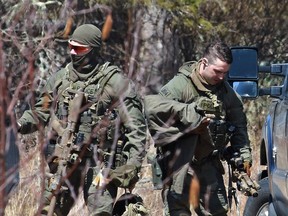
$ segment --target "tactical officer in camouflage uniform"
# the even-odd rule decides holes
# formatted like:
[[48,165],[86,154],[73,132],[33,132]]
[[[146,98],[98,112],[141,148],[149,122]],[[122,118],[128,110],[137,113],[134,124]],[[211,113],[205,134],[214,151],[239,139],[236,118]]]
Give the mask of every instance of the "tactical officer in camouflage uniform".
[[[133,87],[132,82],[121,74],[119,68],[106,63],[102,64],[99,52],[101,45],[101,31],[92,24],[83,24],[76,29],[69,41],[71,61],[66,67],[53,75],[48,81],[33,109],[26,111],[18,121],[20,133],[29,133],[39,129],[39,124],[50,125],[55,136],[50,139],[47,148],[47,157],[50,174],[46,182],[43,214],[48,214],[52,194],[56,192],[56,205],[54,209],[54,215],[67,215],[72,207],[80,187],[84,182],[84,196],[90,215],[111,215],[118,187],[128,188],[132,189],[138,179],[138,175],[144,154],[144,146],[146,139],[146,127],[140,99]],[[74,98],[84,92],[84,98],[81,105],[81,110],[73,132],[73,151],[70,159],[67,163],[65,171],[68,175],[64,184],[63,190],[57,191],[52,186],[53,173],[57,170],[58,162],[57,158],[53,158],[53,151],[61,142],[63,131],[69,122],[73,109],[71,105]]]
[[[188,193],[190,187],[191,177],[194,171],[200,182],[200,201],[196,211],[198,215],[226,215],[228,210],[227,197],[223,180],[224,171],[219,156],[219,152],[221,152],[228,143],[228,137],[234,151],[239,151],[244,160],[245,169],[249,176],[252,161],[251,156],[250,144],[247,132],[246,121],[246,117],[243,111],[243,105],[240,98],[224,79],[232,61],[232,55],[231,51],[227,45],[221,42],[216,42],[209,45],[206,49],[202,58],[197,62],[188,62],[181,66],[177,75],[165,85],[157,96],[146,96],[145,101],[146,112],[149,118],[148,125],[150,130],[154,136],[156,146],[158,146],[158,150],[167,161],[166,166],[162,167],[165,175],[171,175],[170,180],[166,185],[163,192],[165,208],[165,215],[182,216],[191,214],[189,207]],[[159,109],[155,104],[160,104]],[[233,130],[229,131],[231,125]],[[193,162],[189,166],[189,161]]]

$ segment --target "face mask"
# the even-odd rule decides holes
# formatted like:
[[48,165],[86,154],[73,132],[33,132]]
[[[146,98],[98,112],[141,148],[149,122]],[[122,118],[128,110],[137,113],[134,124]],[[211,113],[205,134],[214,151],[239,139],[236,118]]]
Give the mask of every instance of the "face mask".
[[71,54],[71,59],[73,67],[77,72],[82,73],[87,73],[93,70],[96,65],[98,64],[97,57],[97,53],[95,49],[93,47],[89,52],[84,54],[78,55]]

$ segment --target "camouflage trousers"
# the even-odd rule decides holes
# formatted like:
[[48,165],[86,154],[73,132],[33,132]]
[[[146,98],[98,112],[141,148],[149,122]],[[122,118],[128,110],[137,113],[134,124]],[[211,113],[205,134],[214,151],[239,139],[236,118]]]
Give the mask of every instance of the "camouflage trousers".
[[189,166],[188,164],[182,168],[178,173],[173,176],[173,184],[169,187],[164,188],[162,194],[164,205],[164,215],[167,216],[191,216],[190,206],[189,199],[189,191],[192,175],[188,174]]
[[164,204],[164,212],[165,216],[189,216],[191,215],[189,199],[189,191],[192,175],[193,177],[193,172],[190,165],[192,158],[194,154],[194,149],[196,145],[191,139],[189,140],[181,139],[174,143],[168,144],[166,148],[163,148],[165,153],[171,153],[166,159],[165,167],[162,163],[161,169],[165,171],[165,175],[163,180],[164,188],[162,192],[162,196]]
[[[67,166],[66,173],[69,173],[69,176],[64,185],[69,190],[62,190],[57,196],[56,206],[54,211],[57,216],[64,216],[68,215],[74,204],[76,200],[79,195],[80,189],[84,188],[83,189],[83,194],[86,206],[88,207],[89,216],[99,215],[104,216],[108,215],[112,215],[114,202],[117,195],[118,188],[114,184],[110,183],[103,189],[96,188],[92,183],[100,171],[100,167],[96,166],[96,163],[92,156],[87,156],[82,159],[81,163],[76,166],[75,165]],[[44,205],[44,209],[49,209],[50,202],[51,200],[52,192],[49,186],[49,179],[46,179],[45,184],[45,188],[43,200]],[[52,157],[55,149],[55,144],[49,143],[46,148],[44,152],[47,162]],[[55,171],[55,167],[53,167],[53,162],[49,162],[49,171],[53,173]]]
[[224,170],[220,160],[219,159],[211,157],[204,162],[199,165],[192,166],[199,180],[200,184],[200,199],[199,208],[196,209],[197,214],[200,216],[204,215],[207,216],[227,216],[228,206],[227,196],[223,179]]
[[[73,172],[67,180],[69,182],[64,185],[69,189],[63,191],[57,195],[57,199],[55,209],[54,211],[57,216],[64,216],[68,215],[76,200],[79,194],[80,187],[84,184],[83,190],[85,202],[89,211],[89,215],[94,216],[99,215],[103,216],[107,216],[112,215],[114,201],[117,195],[117,188],[114,184],[109,184],[103,189],[96,188],[92,183],[95,178],[101,169],[95,167],[86,169],[88,170],[85,172],[85,166],[78,166]],[[46,184],[44,195],[44,209],[49,209],[51,198],[52,193],[48,186],[47,181],[48,183],[49,179],[47,179]]]

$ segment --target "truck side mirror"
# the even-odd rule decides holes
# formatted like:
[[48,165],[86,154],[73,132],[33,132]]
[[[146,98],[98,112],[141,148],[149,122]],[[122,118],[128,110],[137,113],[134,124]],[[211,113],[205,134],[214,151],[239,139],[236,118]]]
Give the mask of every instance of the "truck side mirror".
[[227,77],[228,81],[233,88],[241,97],[246,98],[256,98],[258,95],[258,52],[257,48],[253,47],[232,47],[231,49],[233,57],[233,63],[232,63]]
[[245,98],[256,98],[258,95],[258,87],[257,82],[251,81],[233,81],[232,84],[233,89],[242,97]]
[[236,79],[245,80],[249,79],[249,80],[253,79],[258,80],[258,52],[256,48],[252,47],[232,47],[231,49],[233,57],[233,62],[231,65],[228,75],[230,79]]
[[[227,75],[227,80],[233,88],[241,97],[253,99],[259,96],[268,95],[271,97],[278,98],[285,97],[285,94],[288,90],[287,84],[288,76],[288,63],[271,64],[270,66],[258,66],[258,52],[257,48],[253,47],[232,47],[231,49],[233,57],[233,62]],[[284,77],[284,81],[282,85],[266,87],[267,88],[259,88],[258,85],[258,73],[268,73],[275,76],[280,77]]]

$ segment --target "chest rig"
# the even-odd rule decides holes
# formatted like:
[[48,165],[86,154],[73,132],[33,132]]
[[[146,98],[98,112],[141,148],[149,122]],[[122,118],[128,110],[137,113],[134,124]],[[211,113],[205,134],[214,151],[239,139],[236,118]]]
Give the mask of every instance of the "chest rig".
[[184,70],[183,74],[191,78],[192,80],[192,90],[195,97],[191,98],[197,104],[201,104],[200,107],[202,107],[202,115],[205,116],[210,117],[211,120],[208,127],[208,131],[211,138],[212,144],[215,149],[220,149],[224,148],[227,144],[235,129],[235,127],[230,124],[226,120],[226,109],[224,99],[226,92],[226,88],[224,82],[218,86],[211,87],[207,86],[201,81],[202,77],[197,75],[197,71],[199,70],[199,63],[192,62],[188,62],[189,68],[188,72]]
[[114,139],[116,122],[119,122],[118,117],[118,112],[116,108],[112,107],[113,101],[111,101],[110,97],[103,94],[105,87],[113,75],[118,72],[117,67],[109,66],[108,62],[99,68],[97,73],[86,81],[77,80],[72,82],[69,78],[69,71],[67,67],[67,72],[56,89],[57,93],[56,114],[51,117],[53,122],[57,122],[62,127],[52,127],[57,133],[59,138],[61,139],[61,129],[66,127],[69,114],[71,111],[71,103],[76,94],[80,92],[84,94],[84,97],[78,119],[75,129],[74,134],[73,144],[75,152],[80,151],[83,146],[87,146],[89,143],[90,153],[88,150],[87,154],[91,154],[93,153],[92,149],[97,147],[97,151],[102,156],[109,152]]
[[209,99],[207,99],[213,101],[207,104],[209,104],[206,109],[208,111],[204,114],[208,114],[208,118],[210,112],[213,116],[208,127],[210,135],[212,139],[215,149],[221,149],[225,147],[229,141],[230,137],[234,131],[235,128],[230,125],[229,124],[226,120],[226,113],[224,107],[223,100],[220,98],[223,97],[224,93],[223,87],[215,94],[210,93],[212,92],[205,92],[205,93]]

